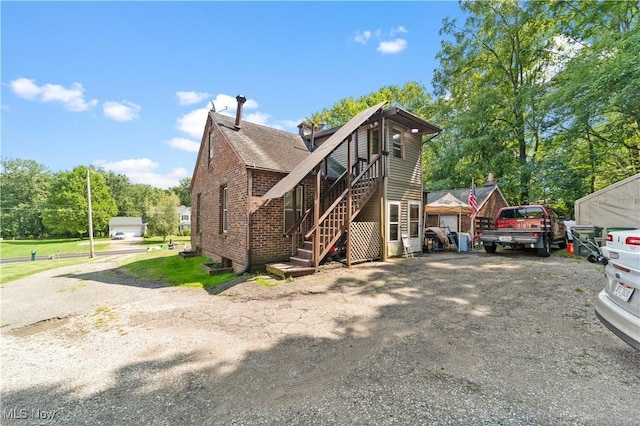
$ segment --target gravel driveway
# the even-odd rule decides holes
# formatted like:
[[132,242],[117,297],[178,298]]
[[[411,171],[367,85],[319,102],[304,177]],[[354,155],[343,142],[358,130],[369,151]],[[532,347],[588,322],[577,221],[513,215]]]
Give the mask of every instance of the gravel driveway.
[[640,355],[596,321],[591,303],[603,285],[601,268],[581,260],[559,257],[539,258],[528,253],[505,251],[492,257],[484,253],[440,253],[328,271],[290,281],[247,278],[217,296],[199,289],[169,287],[133,280],[118,272],[116,256],[38,274],[0,287],[1,308],[2,424],[116,424],[120,425],[247,424],[359,424],[518,425],[525,424],[640,425]]

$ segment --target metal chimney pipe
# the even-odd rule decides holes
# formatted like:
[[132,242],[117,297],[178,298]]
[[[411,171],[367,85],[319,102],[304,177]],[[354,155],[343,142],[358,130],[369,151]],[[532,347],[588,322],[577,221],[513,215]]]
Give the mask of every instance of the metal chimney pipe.
[[234,126],[236,129],[240,129],[241,127],[242,111],[243,104],[246,102],[246,98],[242,95],[238,95],[236,98],[238,104],[237,105],[236,118]]

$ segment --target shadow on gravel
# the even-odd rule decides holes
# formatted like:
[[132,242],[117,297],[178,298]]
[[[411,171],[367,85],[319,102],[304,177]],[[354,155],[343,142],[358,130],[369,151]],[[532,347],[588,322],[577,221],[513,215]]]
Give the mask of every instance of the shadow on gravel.
[[74,273],[57,275],[57,277],[61,277],[100,282],[107,284],[113,284],[131,286],[153,289],[169,287],[174,286],[169,283],[146,281],[133,277],[123,272],[117,268],[100,271],[78,274],[72,274]]
[[[346,312],[334,319],[328,337],[320,337],[312,324],[302,333],[285,332],[278,343],[266,349],[241,351],[233,361],[223,361],[215,357],[216,341],[204,342],[206,350],[175,349],[176,355],[135,362],[113,371],[114,384],[83,398],[77,396],[83,389],[65,388],[64,384],[20,390],[3,389],[3,424],[8,421],[6,408],[57,413],[50,424],[428,424],[624,424],[637,416],[635,404],[620,404],[620,394],[630,401],[640,399],[640,355],[620,345],[612,350],[624,352],[625,356],[609,358],[612,349],[601,342],[603,337],[584,295],[574,292],[576,278],[590,291],[595,291],[589,270],[566,273],[557,264],[558,259],[514,258],[480,255],[467,258],[463,264],[455,253],[405,259],[396,263],[363,265],[367,272],[327,275],[331,285],[324,293],[343,294],[352,300],[354,312],[358,302],[377,307],[373,317]],[[312,323],[317,313],[302,309],[296,316],[294,325]],[[293,306],[272,307],[272,322]],[[89,273],[86,279],[97,279]]]

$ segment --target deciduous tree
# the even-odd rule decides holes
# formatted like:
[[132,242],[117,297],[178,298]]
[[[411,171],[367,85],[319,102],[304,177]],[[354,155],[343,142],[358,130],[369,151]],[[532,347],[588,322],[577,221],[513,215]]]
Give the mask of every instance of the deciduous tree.
[[0,200],[2,231],[2,237],[6,238],[11,237],[23,238],[28,237],[41,237],[45,232],[42,220],[42,209],[48,195],[51,172],[43,165],[33,160],[23,159],[9,159],[3,158],[0,163],[1,167],[0,180]]
[[146,215],[149,231],[154,235],[158,235],[163,237],[164,242],[167,236],[177,234],[179,223],[179,218],[177,210],[180,202],[179,197],[172,192],[169,193],[163,193],[158,199],[156,203],[148,202],[146,208]]
[[[43,214],[43,221],[46,227],[53,235],[64,236],[88,236],[88,207],[87,184],[87,167],[79,166],[70,171],[65,171],[55,174],[52,181],[50,194],[46,204],[46,208]],[[106,185],[102,175],[93,169],[89,169],[90,174],[93,228],[96,233],[107,231],[109,219],[117,213],[117,206]]]

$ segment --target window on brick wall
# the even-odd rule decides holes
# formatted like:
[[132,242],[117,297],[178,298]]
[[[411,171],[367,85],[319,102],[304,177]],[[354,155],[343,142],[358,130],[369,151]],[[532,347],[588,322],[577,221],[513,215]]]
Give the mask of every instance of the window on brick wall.
[[214,135],[212,131],[209,136],[209,141],[208,145],[209,151],[209,159],[211,159],[213,158],[214,150]]
[[228,189],[226,185],[220,188],[220,233],[228,233]]
[[296,194],[296,209],[297,213],[294,220],[293,207],[293,191],[286,193],[284,199],[284,230],[285,232],[291,228],[296,220],[302,216],[303,208],[303,186],[299,186],[295,188]]

